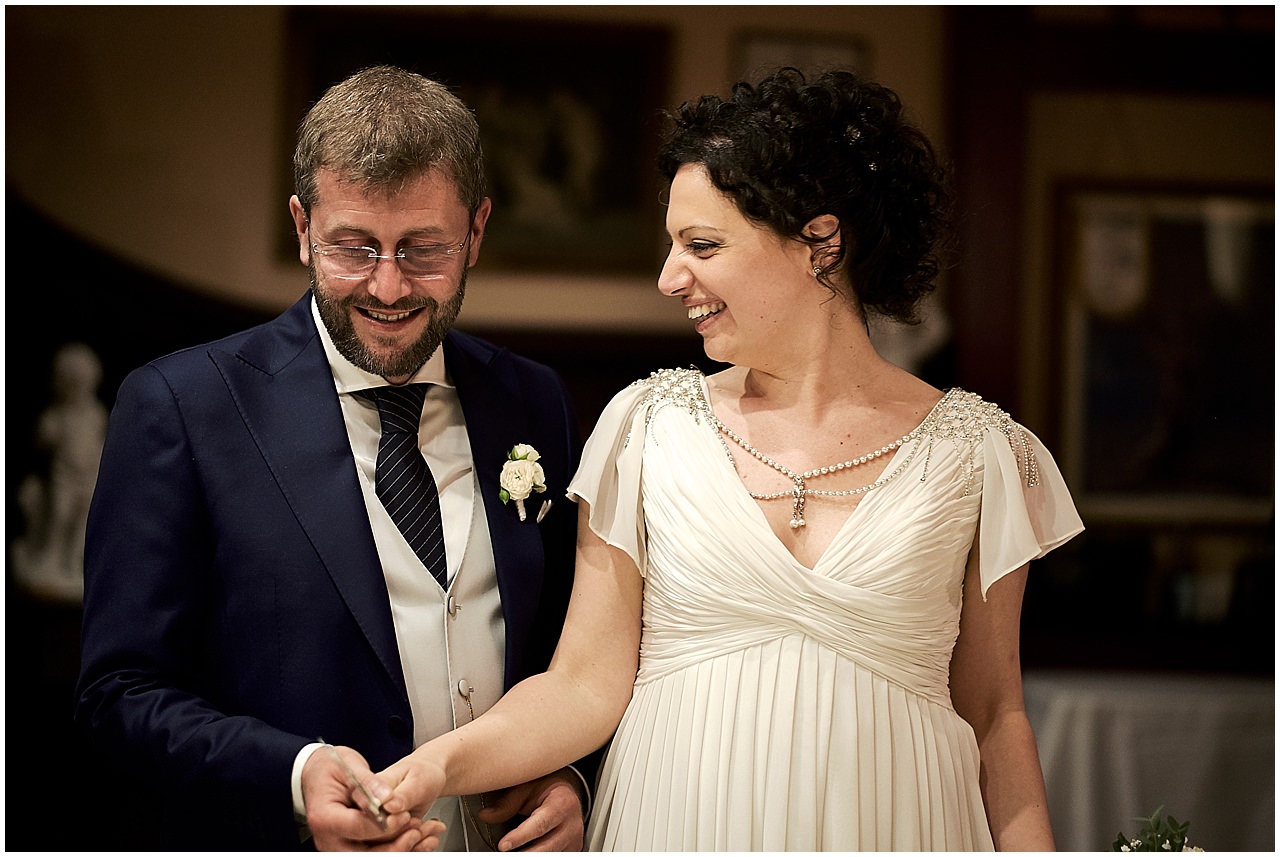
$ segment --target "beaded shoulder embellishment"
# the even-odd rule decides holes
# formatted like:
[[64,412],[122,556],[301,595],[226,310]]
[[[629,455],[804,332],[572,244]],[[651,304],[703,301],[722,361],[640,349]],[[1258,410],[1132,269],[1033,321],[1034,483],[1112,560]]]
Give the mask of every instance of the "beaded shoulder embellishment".
[[952,387],[922,423],[918,431],[925,438],[926,454],[921,480],[926,480],[931,456],[937,442],[947,440],[954,443],[960,455],[966,494],[970,490],[973,473],[975,452],[983,441],[987,432],[997,431],[1004,435],[1014,454],[1020,472],[1028,488],[1039,484],[1038,464],[1026,430],[1019,425],[1004,411],[994,404],[986,401],[976,394]]
[[649,389],[644,398],[643,405],[652,409],[671,404],[680,406],[688,410],[695,416],[709,412],[709,405],[703,393],[702,380],[702,373],[694,367],[683,369],[663,369],[652,372],[648,378],[635,381],[632,385],[648,385]]
[[[632,382],[631,387],[647,385],[648,389],[640,403],[640,407],[646,411],[646,431],[661,407],[672,405],[685,409],[700,423],[704,417],[711,417],[710,405],[703,392],[701,371],[695,368],[681,369],[663,369],[652,372],[648,377]],[[629,434],[624,443],[629,444],[631,439]]]

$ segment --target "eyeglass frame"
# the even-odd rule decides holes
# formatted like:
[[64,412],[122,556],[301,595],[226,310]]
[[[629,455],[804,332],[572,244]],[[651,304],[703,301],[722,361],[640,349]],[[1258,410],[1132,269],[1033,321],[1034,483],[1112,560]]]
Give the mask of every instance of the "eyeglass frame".
[[[321,242],[309,241],[308,244],[312,252],[326,258],[336,249],[357,250],[367,250],[370,254],[366,258],[373,260],[373,264],[367,272],[358,276],[353,276],[331,273],[335,278],[351,281],[357,281],[366,279],[374,274],[381,260],[394,260],[401,275],[413,279],[428,279],[438,275],[432,274],[408,274],[399,263],[406,259],[405,248],[401,247],[393,254],[387,255],[378,253],[374,247],[366,245],[343,245],[331,242]],[[469,230],[467,235],[456,244],[416,245],[424,248],[448,248],[439,251],[441,255],[452,257],[464,251],[472,235]],[[309,236],[311,226],[308,219],[307,228]]]

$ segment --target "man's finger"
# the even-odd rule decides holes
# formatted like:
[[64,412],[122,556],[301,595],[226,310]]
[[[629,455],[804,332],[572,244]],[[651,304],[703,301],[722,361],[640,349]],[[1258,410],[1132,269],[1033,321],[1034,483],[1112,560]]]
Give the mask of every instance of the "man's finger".
[[487,795],[486,804],[478,812],[478,816],[487,823],[496,825],[507,821],[514,817],[522,808],[523,800],[518,794],[511,790],[504,790],[494,794]]
[[[555,826],[550,814],[539,808],[504,836],[499,843],[500,850],[513,850],[534,844],[554,830]],[[535,847],[531,850],[543,850]]]

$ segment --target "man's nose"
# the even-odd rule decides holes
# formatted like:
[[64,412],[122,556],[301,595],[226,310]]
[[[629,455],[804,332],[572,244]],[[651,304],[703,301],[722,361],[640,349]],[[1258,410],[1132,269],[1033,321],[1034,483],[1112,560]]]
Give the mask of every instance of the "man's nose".
[[411,284],[401,271],[396,256],[378,256],[375,260],[374,270],[370,273],[368,287],[370,294],[386,305],[392,305],[402,297],[412,293]]

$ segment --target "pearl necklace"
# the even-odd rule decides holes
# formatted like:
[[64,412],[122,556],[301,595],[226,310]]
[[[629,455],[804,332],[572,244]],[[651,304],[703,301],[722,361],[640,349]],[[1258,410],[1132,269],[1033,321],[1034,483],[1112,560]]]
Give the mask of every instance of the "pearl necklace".
[[824,490],[807,488],[806,481],[813,478],[828,475],[864,464],[890,453],[917,437],[919,433],[919,428],[873,452],[843,462],[798,473],[771,459],[749,444],[712,414],[711,419],[718,430],[731,439],[758,460],[781,473],[793,482],[793,489],[769,493],[748,492],[753,499],[764,501],[788,497],[793,499],[793,507],[790,525],[793,530],[806,526],[804,515],[806,496],[849,496],[860,495],[884,484],[901,473],[916,454],[914,448],[904,461],[890,473],[882,476],[870,485],[848,490]]

